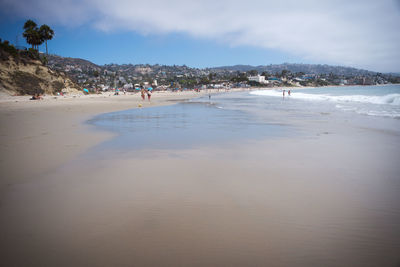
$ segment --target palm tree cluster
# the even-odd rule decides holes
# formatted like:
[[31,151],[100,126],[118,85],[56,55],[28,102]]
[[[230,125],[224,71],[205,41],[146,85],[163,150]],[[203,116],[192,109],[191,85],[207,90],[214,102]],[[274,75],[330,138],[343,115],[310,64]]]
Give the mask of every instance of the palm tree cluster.
[[23,29],[25,30],[23,34],[23,36],[28,44],[32,45],[32,48],[38,50],[39,46],[45,42],[46,46],[46,54],[48,54],[47,41],[52,39],[54,35],[54,32],[48,25],[44,24],[40,26],[40,29],[38,26],[33,20],[27,20],[24,25]]

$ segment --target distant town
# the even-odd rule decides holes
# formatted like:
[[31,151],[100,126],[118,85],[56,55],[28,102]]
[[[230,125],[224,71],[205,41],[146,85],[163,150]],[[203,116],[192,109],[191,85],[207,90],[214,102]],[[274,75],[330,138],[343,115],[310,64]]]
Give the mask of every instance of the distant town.
[[49,54],[48,59],[48,67],[59,72],[63,72],[79,85],[91,91],[102,91],[113,90],[117,88],[129,91],[134,90],[140,86],[150,86],[155,90],[214,89],[225,89],[241,87],[271,87],[280,86],[291,87],[341,85],[368,85],[400,83],[400,74],[386,74],[346,67],[324,65],[302,64],[285,64],[261,66],[252,66],[242,65],[202,69],[185,66],[179,66],[132,64],[109,64],[100,66],[86,60],[74,58],[66,58]]
[[[5,62],[11,57],[17,60],[23,57],[41,61],[43,65],[60,74],[71,79],[82,90],[86,88],[85,92],[96,92],[120,89],[128,91],[134,91],[141,87],[146,87],[152,90],[184,90],[219,89],[261,87],[302,87],[309,86],[315,87],[333,85],[337,86],[356,85],[378,85],[396,83],[400,83],[400,73],[381,73],[348,67],[313,64],[295,64],[289,63],[259,66],[240,65],[210,68],[192,68],[184,65],[178,66],[139,64],[115,64],[97,65],[87,60],[76,58],[63,57],[49,54],[47,42],[53,38],[55,32],[48,25],[44,24],[40,26],[32,20],[27,20],[23,26],[23,36],[32,47],[30,48],[15,46],[6,41],[0,40],[0,59]],[[35,74],[28,74],[31,78],[20,79],[21,73],[17,72],[11,75],[15,81],[24,81],[31,80],[38,88],[48,83],[42,81],[43,77],[35,77],[40,73],[36,70]],[[66,84],[64,79],[64,85],[50,86],[57,92]],[[42,44],[46,44],[46,53],[40,53],[39,48]],[[11,64],[6,64],[8,69]]]

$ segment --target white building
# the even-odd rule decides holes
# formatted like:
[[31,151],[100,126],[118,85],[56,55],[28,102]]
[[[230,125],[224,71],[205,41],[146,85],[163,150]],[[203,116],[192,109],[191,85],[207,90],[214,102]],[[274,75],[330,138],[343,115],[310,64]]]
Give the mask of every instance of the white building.
[[253,81],[263,84],[265,84],[269,82],[265,80],[265,76],[258,75],[256,76],[250,76],[248,77],[249,81]]

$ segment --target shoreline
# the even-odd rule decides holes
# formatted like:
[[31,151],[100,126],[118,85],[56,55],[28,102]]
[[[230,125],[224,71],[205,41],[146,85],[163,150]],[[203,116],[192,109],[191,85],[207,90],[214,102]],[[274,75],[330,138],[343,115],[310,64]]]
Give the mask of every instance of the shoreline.
[[[114,95],[114,92],[110,91],[111,92],[102,92],[98,94],[90,94],[86,95],[81,92],[74,94],[68,94],[63,96],[51,95],[45,95],[42,100],[30,100],[30,95],[15,96],[4,93],[0,93],[0,105],[7,103],[14,103],[47,102],[56,102],[75,101],[79,101],[91,99],[106,98],[122,98],[126,97],[131,98],[136,98],[140,100],[140,92],[128,92],[124,95],[121,91],[119,95]],[[229,92],[248,91],[252,90],[265,89],[275,89],[273,88],[264,87],[262,88],[244,88],[222,89],[208,89],[202,90],[198,92],[192,90],[182,91],[153,91],[152,96],[171,97],[176,96],[180,99],[182,95],[198,95],[215,94]],[[147,101],[142,101],[147,103]],[[274,87],[278,89],[280,88]]]
[[[202,95],[211,94],[215,94],[227,92],[249,91],[260,90],[277,90],[288,89],[293,90],[319,88],[346,87],[361,86],[361,87],[380,86],[384,86],[397,85],[395,84],[380,84],[378,85],[339,85],[315,86],[289,86],[259,87],[239,88],[235,88],[207,89],[203,89],[198,92],[190,90],[188,91],[154,91],[153,94],[163,96],[169,96],[183,94],[198,94]],[[42,101],[38,101],[39,102],[60,101],[80,100],[85,99],[92,99],[112,97],[131,96],[139,96],[139,92],[128,92],[125,96],[122,92],[119,96],[114,96],[112,91],[108,92],[102,92],[98,94],[92,94],[86,95],[81,92],[75,94],[71,94],[62,96],[52,95],[45,95]],[[18,102],[38,102],[28,99],[32,96],[27,95],[17,96],[11,95],[4,93],[0,93],[0,105],[4,103]]]
[[[0,165],[3,177],[0,181],[0,192],[9,185],[29,180],[32,176],[37,177],[59,166],[90,148],[112,137],[115,133],[98,130],[94,131],[94,126],[84,123],[95,116],[100,114],[131,109],[152,107],[164,105],[172,105],[180,101],[212,94],[261,90],[303,89],[319,87],[266,87],[264,88],[209,89],[198,92],[192,91],[181,91],[177,92],[161,91],[153,92],[151,102],[147,100],[142,101],[139,93],[129,93],[116,96],[111,92],[93,95],[45,96],[44,100],[29,100],[29,96],[8,96],[0,95],[0,124],[8,126],[0,128],[0,145],[2,149],[0,156]],[[40,157],[35,157],[36,153],[42,154]]]

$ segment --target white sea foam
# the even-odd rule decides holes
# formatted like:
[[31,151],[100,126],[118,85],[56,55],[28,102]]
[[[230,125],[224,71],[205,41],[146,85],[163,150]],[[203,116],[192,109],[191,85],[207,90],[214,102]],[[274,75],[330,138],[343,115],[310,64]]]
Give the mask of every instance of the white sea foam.
[[[325,101],[340,102],[344,103],[349,102],[354,102],[363,103],[388,105],[400,106],[400,94],[389,94],[380,96],[362,95],[340,95],[318,94],[313,94],[297,92],[292,91],[291,98],[298,99],[314,101]],[[249,94],[263,96],[282,97],[282,91],[278,90],[265,90],[261,91],[254,91]]]
[[399,119],[400,117],[400,113],[391,111],[381,110],[365,110],[361,109],[355,111],[356,113],[365,115],[374,116],[387,117]]
[[[324,103],[322,102],[334,103],[336,108],[349,112],[355,112],[359,114],[374,116],[378,116],[396,118],[400,118],[400,94],[398,92],[387,92],[387,94],[377,95],[383,91],[377,92],[373,95],[369,95],[371,91],[361,94],[359,88],[353,92],[349,91],[345,92],[341,95],[339,95],[340,91],[321,93],[292,91],[291,97],[286,94],[287,99],[294,99],[306,101],[310,101]],[[262,90],[258,91],[254,91],[250,93],[252,95],[270,97],[278,97],[282,98],[282,90]]]

